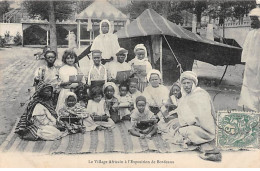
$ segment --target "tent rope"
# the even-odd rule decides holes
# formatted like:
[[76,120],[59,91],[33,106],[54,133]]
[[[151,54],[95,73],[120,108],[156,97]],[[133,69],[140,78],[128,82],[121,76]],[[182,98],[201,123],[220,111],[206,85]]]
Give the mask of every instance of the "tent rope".
[[166,41],[166,42],[170,49],[177,63],[177,68],[181,69],[180,70],[180,74],[184,72],[183,71],[181,64],[178,60],[171,47],[168,41],[165,36],[164,34],[163,36]]

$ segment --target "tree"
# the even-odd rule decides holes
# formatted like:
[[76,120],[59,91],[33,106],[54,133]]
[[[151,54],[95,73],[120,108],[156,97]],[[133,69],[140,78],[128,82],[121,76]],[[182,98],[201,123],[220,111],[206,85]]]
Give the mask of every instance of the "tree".
[[48,1],[24,1],[23,4],[29,14],[32,18],[37,17],[44,20],[45,19],[49,20],[50,30],[50,46],[51,50],[53,50],[57,52],[57,46],[56,27],[56,20],[63,20],[71,18],[72,15],[75,10],[75,6],[76,2],[74,1],[58,1],[50,0]]
[[9,11],[10,10],[10,6],[9,2],[5,1],[1,1],[0,4],[0,22],[3,22],[3,15]]

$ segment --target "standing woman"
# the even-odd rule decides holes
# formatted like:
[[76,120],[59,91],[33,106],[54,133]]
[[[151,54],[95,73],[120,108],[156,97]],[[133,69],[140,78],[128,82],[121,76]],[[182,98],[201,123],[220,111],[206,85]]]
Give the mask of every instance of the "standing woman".
[[114,34],[113,33],[110,22],[107,20],[102,20],[100,23],[100,35],[97,36],[94,40],[91,48],[90,51],[95,50],[100,50],[102,53],[102,64],[106,64],[104,63],[109,62],[115,61],[114,59],[117,52],[120,47],[118,41],[118,37]]

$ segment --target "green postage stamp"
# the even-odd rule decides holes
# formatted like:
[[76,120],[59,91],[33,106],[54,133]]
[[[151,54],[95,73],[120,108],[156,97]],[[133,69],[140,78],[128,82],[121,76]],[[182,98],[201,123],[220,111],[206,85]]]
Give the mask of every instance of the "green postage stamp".
[[227,112],[229,111],[220,111],[217,113],[217,117],[216,142],[217,146],[222,149],[240,149],[255,148],[259,148],[260,137],[260,133],[259,129],[260,125],[260,113],[249,112],[233,111]]

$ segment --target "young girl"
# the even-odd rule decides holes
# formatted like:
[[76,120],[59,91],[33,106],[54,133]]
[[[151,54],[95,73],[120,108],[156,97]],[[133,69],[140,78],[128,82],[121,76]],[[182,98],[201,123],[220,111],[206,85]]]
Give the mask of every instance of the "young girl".
[[132,99],[128,92],[128,85],[126,84],[120,84],[119,88],[120,96],[118,98],[119,103],[119,107],[118,112],[121,120],[130,120],[130,116],[131,112],[130,113],[130,108],[134,108],[133,107]]
[[167,102],[169,98],[169,92],[168,88],[161,84],[161,79],[162,79],[160,71],[152,69],[148,74],[147,77],[150,83],[151,84],[147,87],[145,89],[143,93],[147,100],[147,103],[149,104],[149,108],[156,116],[160,111],[161,107],[165,105]]
[[[131,121],[132,127],[129,131],[131,135],[137,136],[141,138],[146,138],[144,137],[150,138],[157,133],[157,120],[152,112],[147,108],[147,104],[146,99],[144,96],[138,96],[136,99],[136,103],[137,109],[134,110],[131,116]],[[146,124],[144,123],[145,121],[146,123]]]
[[105,107],[107,111],[109,111],[111,119],[116,123],[120,121],[120,117],[118,113],[118,89],[114,82],[108,82],[104,85],[103,89],[105,96]]
[[59,71],[59,76],[61,80],[60,86],[61,90],[59,95],[57,104],[56,111],[59,112],[59,109],[64,105],[62,104],[65,100],[65,95],[68,91],[69,92],[73,91],[73,89],[79,86],[83,86],[84,82],[85,84],[84,78],[78,83],[73,83],[69,81],[70,76],[77,75],[82,75],[82,73],[79,68],[76,64],[78,61],[78,59],[76,53],[72,50],[66,50],[63,55],[62,57],[62,61],[64,64],[65,65],[61,67]]
[[113,128],[115,123],[113,121],[110,117],[109,111],[107,110],[106,109],[105,100],[103,97],[103,92],[101,88],[97,86],[92,88],[90,93],[91,97],[91,101],[90,99],[87,106],[87,112],[90,116],[90,117],[85,118],[83,122],[86,128],[86,131],[101,130],[107,129],[110,130]]
[[82,119],[88,117],[88,115],[85,107],[81,106],[80,103],[77,103],[77,97],[75,93],[71,92],[67,92],[65,95],[65,96],[64,106],[60,109],[58,114],[61,121],[65,123],[65,127],[69,130],[70,133],[75,133],[80,132],[84,133],[85,132],[85,128],[83,124],[82,123]]
[[152,69],[152,67],[149,61],[148,62],[147,53],[146,47],[142,44],[139,44],[134,47],[134,51],[135,55],[137,56],[128,63],[130,64],[132,69],[132,73],[134,73],[134,77],[138,79],[138,90],[142,92],[147,85],[147,73],[149,73]]

